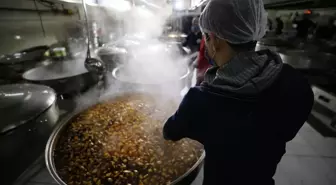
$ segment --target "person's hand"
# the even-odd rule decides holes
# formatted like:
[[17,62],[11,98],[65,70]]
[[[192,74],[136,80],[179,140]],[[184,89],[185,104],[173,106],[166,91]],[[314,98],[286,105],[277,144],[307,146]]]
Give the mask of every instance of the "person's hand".
[[197,76],[196,76],[198,81],[198,79],[203,79],[205,75],[203,74],[205,73],[201,73],[197,72]]
[[200,85],[204,80],[204,76],[206,75],[197,73],[196,82],[197,85]]
[[198,68],[198,65],[197,61],[192,64],[192,68],[194,69]]

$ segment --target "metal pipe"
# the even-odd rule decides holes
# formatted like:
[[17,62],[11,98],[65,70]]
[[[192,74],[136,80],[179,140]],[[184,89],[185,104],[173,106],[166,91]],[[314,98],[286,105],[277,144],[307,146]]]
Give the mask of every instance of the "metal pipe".
[[87,31],[88,42],[87,47],[88,47],[87,50],[87,58],[91,58],[90,46],[91,36],[89,26],[88,13],[85,0],[82,0],[82,4],[84,11],[85,24]]
[[43,23],[42,16],[40,10],[38,8],[36,0],[34,0],[34,4],[37,12],[39,16],[41,27],[43,34],[44,37],[46,37],[46,34],[45,29]]

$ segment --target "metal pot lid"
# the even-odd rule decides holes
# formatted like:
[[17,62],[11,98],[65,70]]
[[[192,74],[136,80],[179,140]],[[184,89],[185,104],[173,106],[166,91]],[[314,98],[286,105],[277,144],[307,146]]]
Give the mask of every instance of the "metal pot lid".
[[[181,67],[179,71],[175,71],[178,73],[168,73],[162,74],[161,70],[157,71],[156,70],[154,74],[150,69],[147,68],[139,69],[137,73],[134,76],[134,72],[135,68],[133,68],[123,65],[125,66],[120,66],[115,68],[112,72],[112,76],[117,80],[121,82],[123,82],[142,85],[165,85],[165,83],[170,82],[177,82],[186,78],[187,78],[190,73],[190,69]],[[155,76],[160,76],[162,77],[158,78],[152,78]]]
[[54,91],[50,88],[46,86],[30,84],[12,84],[0,86],[0,115],[1,119],[0,126],[0,135],[10,130],[14,129],[18,126],[23,124],[35,118],[45,111],[48,108],[53,105],[56,99],[56,95]]
[[287,51],[283,51],[279,52],[280,56],[284,62],[285,63],[289,64],[296,68],[305,69],[310,69],[329,70],[334,69],[336,66],[336,56],[332,54],[328,53],[318,52],[318,53],[306,51],[304,50],[285,50]]
[[43,57],[45,52],[47,51],[49,47],[47,46],[38,46],[17,52],[13,54],[8,55],[4,55],[0,56],[0,64],[7,65],[11,65],[29,61],[39,60]]
[[259,42],[258,40],[258,44],[262,45],[275,46],[290,46],[290,43],[288,41],[278,38],[265,38],[261,39]]
[[106,47],[102,47],[97,50],[97,52],[98,56],[105,55],[125,55],[127,54],[127,50],[125,48],[114,46],[108,46]]
[[41,81],[54,80],[58,80],[72,77],[84,74],[84,73],[88,73],[88,70],[86,69],[84,64],[85,58],[79,57],[81,58],[55,62],[46,66],[37,67],[27,71],[23,74],[23,78],[26,80],[33,81]]
[[126,37],[122,38],[118,40],[104,44],[103,46],[106,47],[111,47],[115,46],[113,47],[125,48],[141,46],[141,42],[143,42],[143,40],[136,39],[134,38],[133,38]]

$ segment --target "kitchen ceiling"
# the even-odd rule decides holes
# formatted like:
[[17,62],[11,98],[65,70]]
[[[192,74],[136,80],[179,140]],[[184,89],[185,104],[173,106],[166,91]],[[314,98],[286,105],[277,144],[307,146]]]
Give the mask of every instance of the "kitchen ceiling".
[[[136,2],[134,3],[140,2],[153,5],[159,6],[165,4],[167,4],[168,1],[166,0],[135,0],[133,1]],[[96,4],[105,3],[106,1],[110,2],[117,1],[119,0],[86,0],[84,1],[88,4]],[[82,0],[57,0],[53,0],[51,1],[58,2],[56,1],[60,2],[61,1],[61,2],[76,3],[82,3]],[[132,0],[125,0],[131,2],[134,0]]]
[[[124,2],[137,5],[144,5],[148,7],[154,8],[158,8],[159,9],[168,5],[171,5],[176,8],[179,7],[178,9],[186,9],[190,8],[192,1],[198,2],[202,0],[85,0],[86,3],[90,5],[99,5],[104,6],[104,4],[107,5],[114,5],[117,3]],[[49,0],[52,1],[57,2],[77,3],[81,4],[82,2],[82,0]]]

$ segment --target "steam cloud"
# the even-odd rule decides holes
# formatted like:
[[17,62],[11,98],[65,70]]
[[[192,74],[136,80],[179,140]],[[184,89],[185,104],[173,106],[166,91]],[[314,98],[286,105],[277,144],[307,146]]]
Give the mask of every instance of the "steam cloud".
[[[181,55],[180,51],[175,44],[168,44],[159,39],[163,32],[166,21],[171,15],[171,8],[167,6],[159,10],[152,11],[143,7],[133,7],[127,12],[115,14],[107,8],[100,12],[96,11],[90,15],[94,15],[93,19],[98,20],[98,25],[102,25],[106,30],[113,32],[114,37],[110,44],[112,45],[117,40],[134,39],[137,43],[127,49],[131,57],[123,61],[118,61],[120,69],[118,75],[118,79],[111,78],[108,90],[104,91],[104,95],[99,97],[100,101],[110,100],[117,96],[127,93],[139,92],[149,94],[154,98],[158,109],[165,112],[173,113],[181,98],[180,94],[182,89],[186,84],[187,77],[181,80],[182,76],[187,75],[188,69],[188,59]],[[82,110],[98,102],[98,96],[102,94],[95,89],[93,92],[78,97],[77,108]],[[116,136],[109,139],[116,144],[120,142],[120,138]],[[146,132],[155,132],[151,126],[146,125]],[[150,117],[155,117],[157,113],[154,112]],[[164,144],[162,139],[162,146]]]
[[[188,70],[188,59],[183,57],[176,45],[165,42],[159,39],[163,32],[165,24],[172,13],[171,7],[167,5],[162,7],[160,10],[143,7],[132,6],[129,11],[117,13],[108,7],[100,7],[104,10],[90,10],[90,15],[93,20],[97,20],[98,24],[105,28],[104,33],[111,32],[114,37],[109,44],[113,45],[117,40],[122,41],[126,39],[134,39],[137,43],[135,46],[127,48],[132,57],[124,61],[119,61],[119,65],[120,69],[118,73],[118,80],[113,78],[109,80],[110,84],[109,88],[101,99],[109,99],[121,94],[131,92],[140,92],[151,93],[154,97],[157,93],[158,105],[162,100],[162,96],[171,99],[178,103],[181,99],[180,94],[185,85],[187,78],[180,80],[181,77],[187,74]],[[81,109],[84,105],[86,107],[92,104],[93,95],[89,94],[78,98]]]

